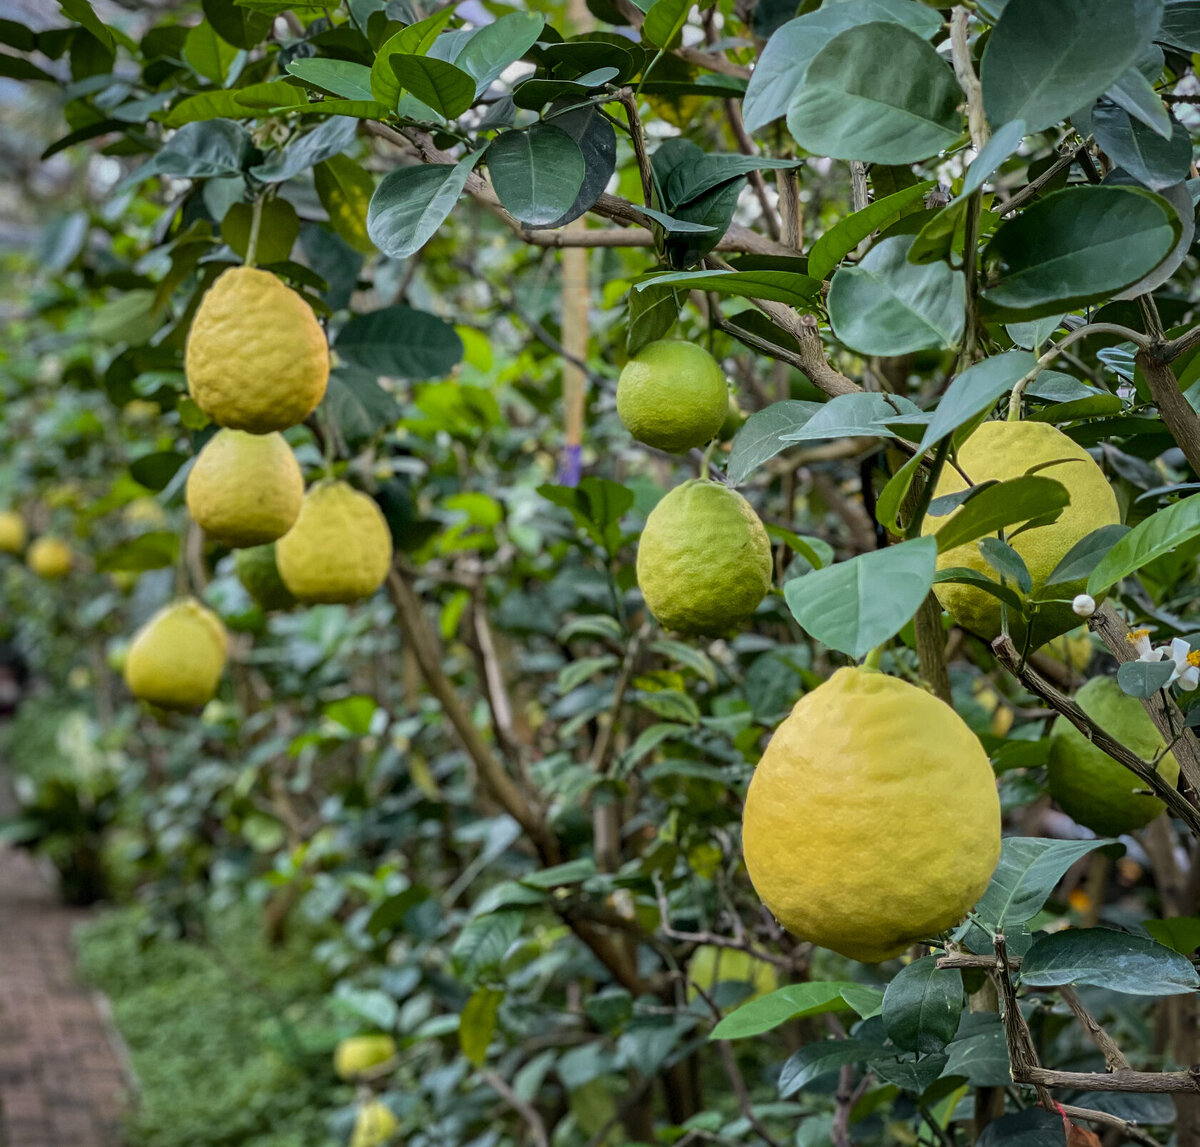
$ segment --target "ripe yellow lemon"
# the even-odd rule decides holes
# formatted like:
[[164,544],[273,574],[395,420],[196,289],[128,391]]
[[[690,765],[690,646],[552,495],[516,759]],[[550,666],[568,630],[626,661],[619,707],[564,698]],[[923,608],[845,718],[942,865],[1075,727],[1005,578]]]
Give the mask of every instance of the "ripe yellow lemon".
[[289,591],[300,601],[310,603],[348,603],[370,596],[384,581],[392,560],[392,541],[385,517],[372,499],[341,481],[323,481],[313,486],[304,499],[296,525],[276,544],[276,559],[280,575]]
[[766,531],[751,505],[738,492],[708,480],[687,480],[664,496],[648,517],[637,551],[637,580],[648,607],[663,626],[686,634],[726,635],[752,615],[770,588],[772,573],[771,547]]
[[19,554],[24,550],[27,540],[27,530],[23,517],[14,511],[1,511],[0,516],[0,552]]
[[655,448],[679,454],[705,444],[717,434],[729,413],[729,398],[723,372],[716,360],[701,347],[690,342],[663,340],[648,344],[629,360],[620,374],[617,391],[617,410],[622,423],[638,441]]
[[49,536],[44,536],[35,540],[29,547],[26,557],[27,564],[34,573],[45,579],[54,580],[65,578],[72,570],[74,563],[74,553],[69,544],[61,539]]
[[329,355],[326,337],[309,304],[274,275],[262,270],[240,267],[223,272],[202,299],[191,326],[185,351],[185,368],[191,397],[218,425],[262,434],[299,424],[320,403],[328,383]]
[[235,572],[242,585],[261,608],[268,611],[289,609],[296,604],[296,600],[284,583],[278,571],[275,544],[238,549],[235,556]]
[[350,1081],[392,1059],[397,1053],[397,1047],[392,1037],[380,1034],[351,1037],[340,1041],[335,1049],[334,1058],[335,1071],[342,1080]]
[[399,1122],[389,1107],[380,1100],[372,1100],[359,1107],[351,1139],[350,1147],[381,1147],[392,1139],[399,1126]]
[[[1166,807],[1157,797],[1146,794],[1146,783],[1117,762],[1090,741],[1061,715],[1052,726],[1047,776],[1049,792],[1058,805],[1078,823],[1103,836],[1116,836],[1145,826]],[[1074,696],[1080,707],[1111,735],[1147,761],[1157,756],[1166,745],[1139,700],[1124,693],[1114,678],[1096,677],[1085,683]],[[1179,766],[1173,754],[1167,753],[1158,763],[1157,772],[1173,786],[1178,782]]]
[[193,518],[209,536],[234,548],[262,545],[277,540],[292,527],[298,517],[305,490],[301,469],[290,447],[279,433],[257,435],[238,430],[222,429],[209,440],[197,458],[188,477],[186,492],[187,504]]
[[135,635],[129,647],[124,666],[124,676],[130,691],[139,698],[166,709],[189,710],[204,706],[215,694],[227,659],[228,639],[224,626],[217,615],[190,596],[170,604],[154,614]]
[[122,512],[122,520],[128,526],[135,529],[166,529],[168,522],[163,506],[153,497],[143,496],[134,499],[126,504]]
[[779,988],[778,975],[774,966],[742,950],[701,944],[694,952],[688,964],[689,997],[696,994],[697,988],[709,993],[721,982],[747,983],[752,990],[747,999],[756,999]]
[[[1079,620],[1068,601],[1086,588],[1086,578],[1043,588],[1051,572],[1075,544],[1098,528],[1120,522],[1117,500],[1102,470],[1084,449],[1048,423],[993,421],[982,424],[958,450],[958,465],[972,483],[1017,478],[1037,466],[1036,474],[1056,480],[1066,487],[1071,499],[1055,522],[1026,529],[1012,526],[1005,529],[1006,540],[1024,560],[1032,581],[1032,597],[1066,598],[1066,603],[1040,607],[1034,620],[1031,649],[1078,626]],[[1001,602],[980,588],[964,584],[940,583],[934,587],[939,601],[958,624],[990,641],[1001,633]],[[939,554],[937,568],[968,567],[996,579],[997,575],[983,558],[975,541]],[[967,486],[958,470],[947,464],[936,487],[936,497],[963,490]],[[1019,616],[1009,616],[1009,629],[1019,649],[1025,640],[1025,626]],[[951,518],[929,516],[924,519],[923,533],[934,533]]]
[[986,889],[1000,852],[1000,810],[993,770],[976,736],[947,704],[911,684],[863,668],[844,668],[802,698],[776,730],[752,778],[743,812],[743,850],[751,881],[766,906],[789,932],[857,960],[873,963],[898,955],[911,943],[940,933],[958,923]]

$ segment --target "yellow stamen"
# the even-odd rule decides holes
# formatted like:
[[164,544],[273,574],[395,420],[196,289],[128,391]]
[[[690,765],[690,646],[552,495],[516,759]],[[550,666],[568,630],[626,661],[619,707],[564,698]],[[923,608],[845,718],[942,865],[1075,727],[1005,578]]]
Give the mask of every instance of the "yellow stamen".
[[1150,632],[1149,628],[1143,628],[1130,631],[1126,636],[1126,640],[1131,644],[1135,644],[1145,638],[1149,638]]
[[1189,665],[1195,667],[1200,667],[1200,650],[1194,650],[1189,652],[1186,659]]

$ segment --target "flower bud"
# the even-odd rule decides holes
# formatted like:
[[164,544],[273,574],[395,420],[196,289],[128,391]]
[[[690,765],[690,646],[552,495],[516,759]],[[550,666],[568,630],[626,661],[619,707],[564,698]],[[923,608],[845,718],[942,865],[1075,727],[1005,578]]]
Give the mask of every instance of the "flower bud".
[[1084,593],[1076,596],[1072,602],[1072,609],[1075,614],[1081,617],[1088,618],[1092,616],[1096,610],[1096,603],[1093,597],[1088,594]]

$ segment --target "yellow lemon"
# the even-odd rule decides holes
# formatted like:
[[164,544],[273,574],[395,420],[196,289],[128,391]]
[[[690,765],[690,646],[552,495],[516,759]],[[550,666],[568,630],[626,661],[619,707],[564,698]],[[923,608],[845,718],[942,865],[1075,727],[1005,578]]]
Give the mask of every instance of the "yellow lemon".
[[215,695],[228,653],[228,637],[219,617],[194,598],[188,597],[167,605],[148,620],[134,636],[125,658],[124,675],[130,691],[139,698],[166,709],[189,710],[203,706]]
[[0,511],[0,552],[19,554],[24,550],[27,540],[27,530],[23,517],[14,511]]
[[310,603],[348,603],[370,596],[384,581],[392,560],[392,539],[384,516],[372,499],[341,481],[322,481],[306,494],[296,524],[276,545],[276,562],[285,586],[299,601]]
[[380,1100],[372,1100],[359,1107],[351,1139],[350,1147],[381,1147],[392,1139],[400,1124],[389,1107]]
[[74,564],[74,553],[68,543],[56,537],[45,536],[37,539],[30,545],[26,557],[27,564],[34,573],[43,578],[53,580],[64,578],[71,572]]
[[688,964],[689,996],[694,995],[697,988],[710,993],[721,982],[747,983],[752,991],[748,998],[756,999],[779,988],[777,971],[773,965],[741,950],[701,944],[694,952]]
[[986,889],[1000,852],[1000,809],[993,772],[977,737],[947,704],[907,682],[860,668],[844,668],[800,700],[776,730],[752,778],[743,812],[743,851],[751,881],[766,906],[790,933],[869,964],[895,956],[914,942],[936,935],[958,923]]
[[289,609],[296,604],[296,600],[284,583],[278,571],[275,544],[269,544],[237,550],[235,557],[235,572],[242,585],[261,608],[268,611]]
[[1082,673],[1090,663],[1095,650],[1087,627],[1083,626],[1079,630],[1056,637],[1044,647],[1044,651],[1073,669]]
[[274,275],[263,270],[241,267],[224,271],[205,294],[193,320],[186,345],[185,366],[190,394],[199,407],[219,425],[263,434],[299,424],[320,403],[328,383],[329,355],[326,337],[309,304]]
[[162,529],[167,526],[166,514],[161,504],[153,497],[146,496],[133,499],[123,508],[122,517],[125,524],[133,528]]
[[364,1035],[341,1040],[335,1048],[334,1057],[335,1071],[342,1080],[350,1081],[392,1059],[398,1053],[395,1041],[388,1035]]
[[[1079,617],[1071,610],[1070,599],[1085,589],[1087,578],[1043,588],[1051,572],[1074,545],[1098,528],[1120,522],[1117,500],[1102,470],[1084,449],[1048,423],[993,421],[982,424],[959,448],[958,466],[975,485],[988,479],[1005,480],[1024,475],[1035,466],[1037,475],[1056,480],[1066,487],[1071,499],[1055,522],[1025,529],[1012,525],[1005,530],[1006,540],[1024,560],[1032,582],[1031,599],[1042,597],[1068,599],[1062,604],[1045,605],[1034,616],[1032,649],[1079,625]],[[990,641],[1001,633],[1001,602],[980,588],[964,584],[940,583],[934,587],[939,601],[959,625]],[[939,554],[938,568],[967,567],[996,578],[996,573],[982,557],[976,541]],[[936,497],[966,489],[962,474],[948,464],[937,482]],[[1019,649],[1025,639],[1025,626],[1019,616],[1009,618],[1009,629]],[[925,534],[937,532],[951,517],[926,516],[922,527]]]
[[637,551],[637,580],[648,607],[663,626],[684,634],[727,634],[753,614],[771,586],[772,564],[770,543],[764,527],[748,501],[733,489],[705,480],[690,480],[668,492],[649,515]]
[[277,540],[293,526],[299,514],[304,495],[303,473],[290,447],[279,433],[260,435],[225,428],[217,432],[202,449],[188,477],[186,495],[189,512],[205,532],[217,540],[235,548],[261,545]]
[[701,347],[690,342],[663,340],[648,344],[627,362],[620,375],[617,390],[617,410],[622,423],[638,441],[655,448],[674,453],[681,453],[706,443],[717,434],[729,413],[729,398],[723,372],[716,360]]
[[[1157,797],[1146,794],[1146,783],[1094,745],[1062,715],[1052,725],[1047,775],[1049,792],[1058,805],[1078,823],[1103,836],[1117,836],[1145,826],[1166,807]],[[1139,701],[1123,692],[1114,678],[1096,677],[1083,684],[1074,697],[1079,706],[1111,735],[1147,761],[1157,756],[1166,747],[1161,735]],[[1158,763],[1157,772],[1173,786],[1178,782],[1179,766],[1173,754],[1167,753]]]

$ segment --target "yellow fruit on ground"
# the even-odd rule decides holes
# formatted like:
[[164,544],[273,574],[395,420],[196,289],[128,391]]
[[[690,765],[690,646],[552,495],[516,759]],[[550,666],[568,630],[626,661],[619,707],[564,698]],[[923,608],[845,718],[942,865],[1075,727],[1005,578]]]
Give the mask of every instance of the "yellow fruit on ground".
[[696,994],[697,988],[709,993],[721,982],[732,982],[748,984],[752,990],[748,999],[756,999],[779,988],[777,971],[773,965],[742,950],[701,944],[694,952],[688,964],[689,996]]
[[376,1068],[394,1058],[397,1053],[397,1046],[391,1036],[379,1034],[353,1037],[341,1040],[335,1049],[334,1056],[335,1071],[342,1080],[351,1081],[370,1069]]
[[69,544],[61,539],[49,536],[44,536],[35,540],[29,547],[26,557],[27,564],[34,573],[46,579],[55,580],[66,577],[72,570],[74,563],[74,553]]
[[743,850],[751,881],[767,908],[793,934],[868,964],[894,957],[914,942],[934,936],[960,922],[986,888],[1000,853],[1000,810],[993,770],[976,736],[947,704],[907,682],[862,668],[844,668],[802,698],[776,730],[752,778],[743,812]]
[[261,434],[285,429],[302,421],[320,403],[328,383],[329,355],[326,337],[309,304],[268,271],[241,267],[224,271],[205,294],[193,320],[186,345],[185,368],[191,398],[219,425]]
[[[1011,526],[1005,530],[1006,540],[1023,559],[1031,577],[1033,600],[1042,596],[1066,599],[1065,603],[1048,605],[1038,610],[1033,627],[1031,648],[1037,648],[1051,639],[1078,626],[1080,618],[1071,610],[1070,599],[1086,589],[1086,578],[1054,585],[1042,593],[1047,579],[1062,558],[1077,543],[1100,527],[1120,523],[1118,503],[1104,473],[1085,450],[1049,423],[992,421],[982,424],[958,450],[957,463],[972,483],[1017,478],[1037,466],[1036,475],[1056,480],[1066,487],[1071,499],[1055,522],[1027,529]],[[1001,633],[1001,604],[998,598],[974,586],[946,582],[934,586],[939,601],[959,625],[990,641]],[[937,568],[968,567],[995,579],[997,575],[984,559],[975,541],[939,554]],[[946,465],[934,493],[938,497],[965,489],[967,484],[956,468]],[[1009,618],[1009,630],[1020,649],[1025,639],[1025,626],[1019,616]],[[952,516],[925,516],[923,533],[934,533],[950,520]]]
[[399,1122],[388,1106],[380,1100],[372,1100],[359,1107],[351,1139],[350,1147],[380,1147],[390,1141],[399,1127]]
[[313,486],[305,497],[296,524],[276,545],[276,561],[282,581],[298,600],[309,603],[348,603],[370,596],[384,581],[392,560],[392,538],[385,518],[374,500],[341,481],[323,481]]
[[649,344],[628,360],[620,375],[617,390],[617,410],[622,423],[639,442],[675,454],[706,444],[717,434],[729,413],[729,398],[723,372],[718,362],[699,345],[683,341],[660,340]]
[[757,514],[742,495],[713,481],[689,480],[666,494],[650,514],[640,540],[637,555],[637,580],[648,607],[663,627],[687,634],[727,635],[753,614],[770,588],[773,567],[769,539]]
[[23,517],[14,511],[2,511],[0,515],[0,552],[19,554],[24,550],[27,542],[27,530]]
[[[1146,783],[1098,748],[1061,715],[1052,726],[1047,776],[1049,792],[1058,805],[1078,823],[1103,836],[1116,836],[1139,829],[1155,818],[1165,807],[1162,801],[1146,792]],[[1152,760],[1162,752],[1166,744],[1139,700],[1124,693],[1113,677],[1095,677],[1084,684],[1075,695],[1075,702],[1107,732],[1145,760]],[[1178,781],[1179,766],[1174,754],[1168,753],[1158,763],[1157,772],[1174,787]]]
[[304,495],[304,476],[290,447],[279,432],[261,435],[223,428],[209,440],[196,460],[189,475],[186,490],[187,506],[193,518],[209,536],[233,548],[263,545],[281,538],[297,520]]
[[220,618],[194,598],[189,597],[170,603],[151,617],[134,636],[125,658],[124,675],[130,691],[139,698],[166,709],[191,710],[202,706],[215,696],[228,654],[228,637]]

